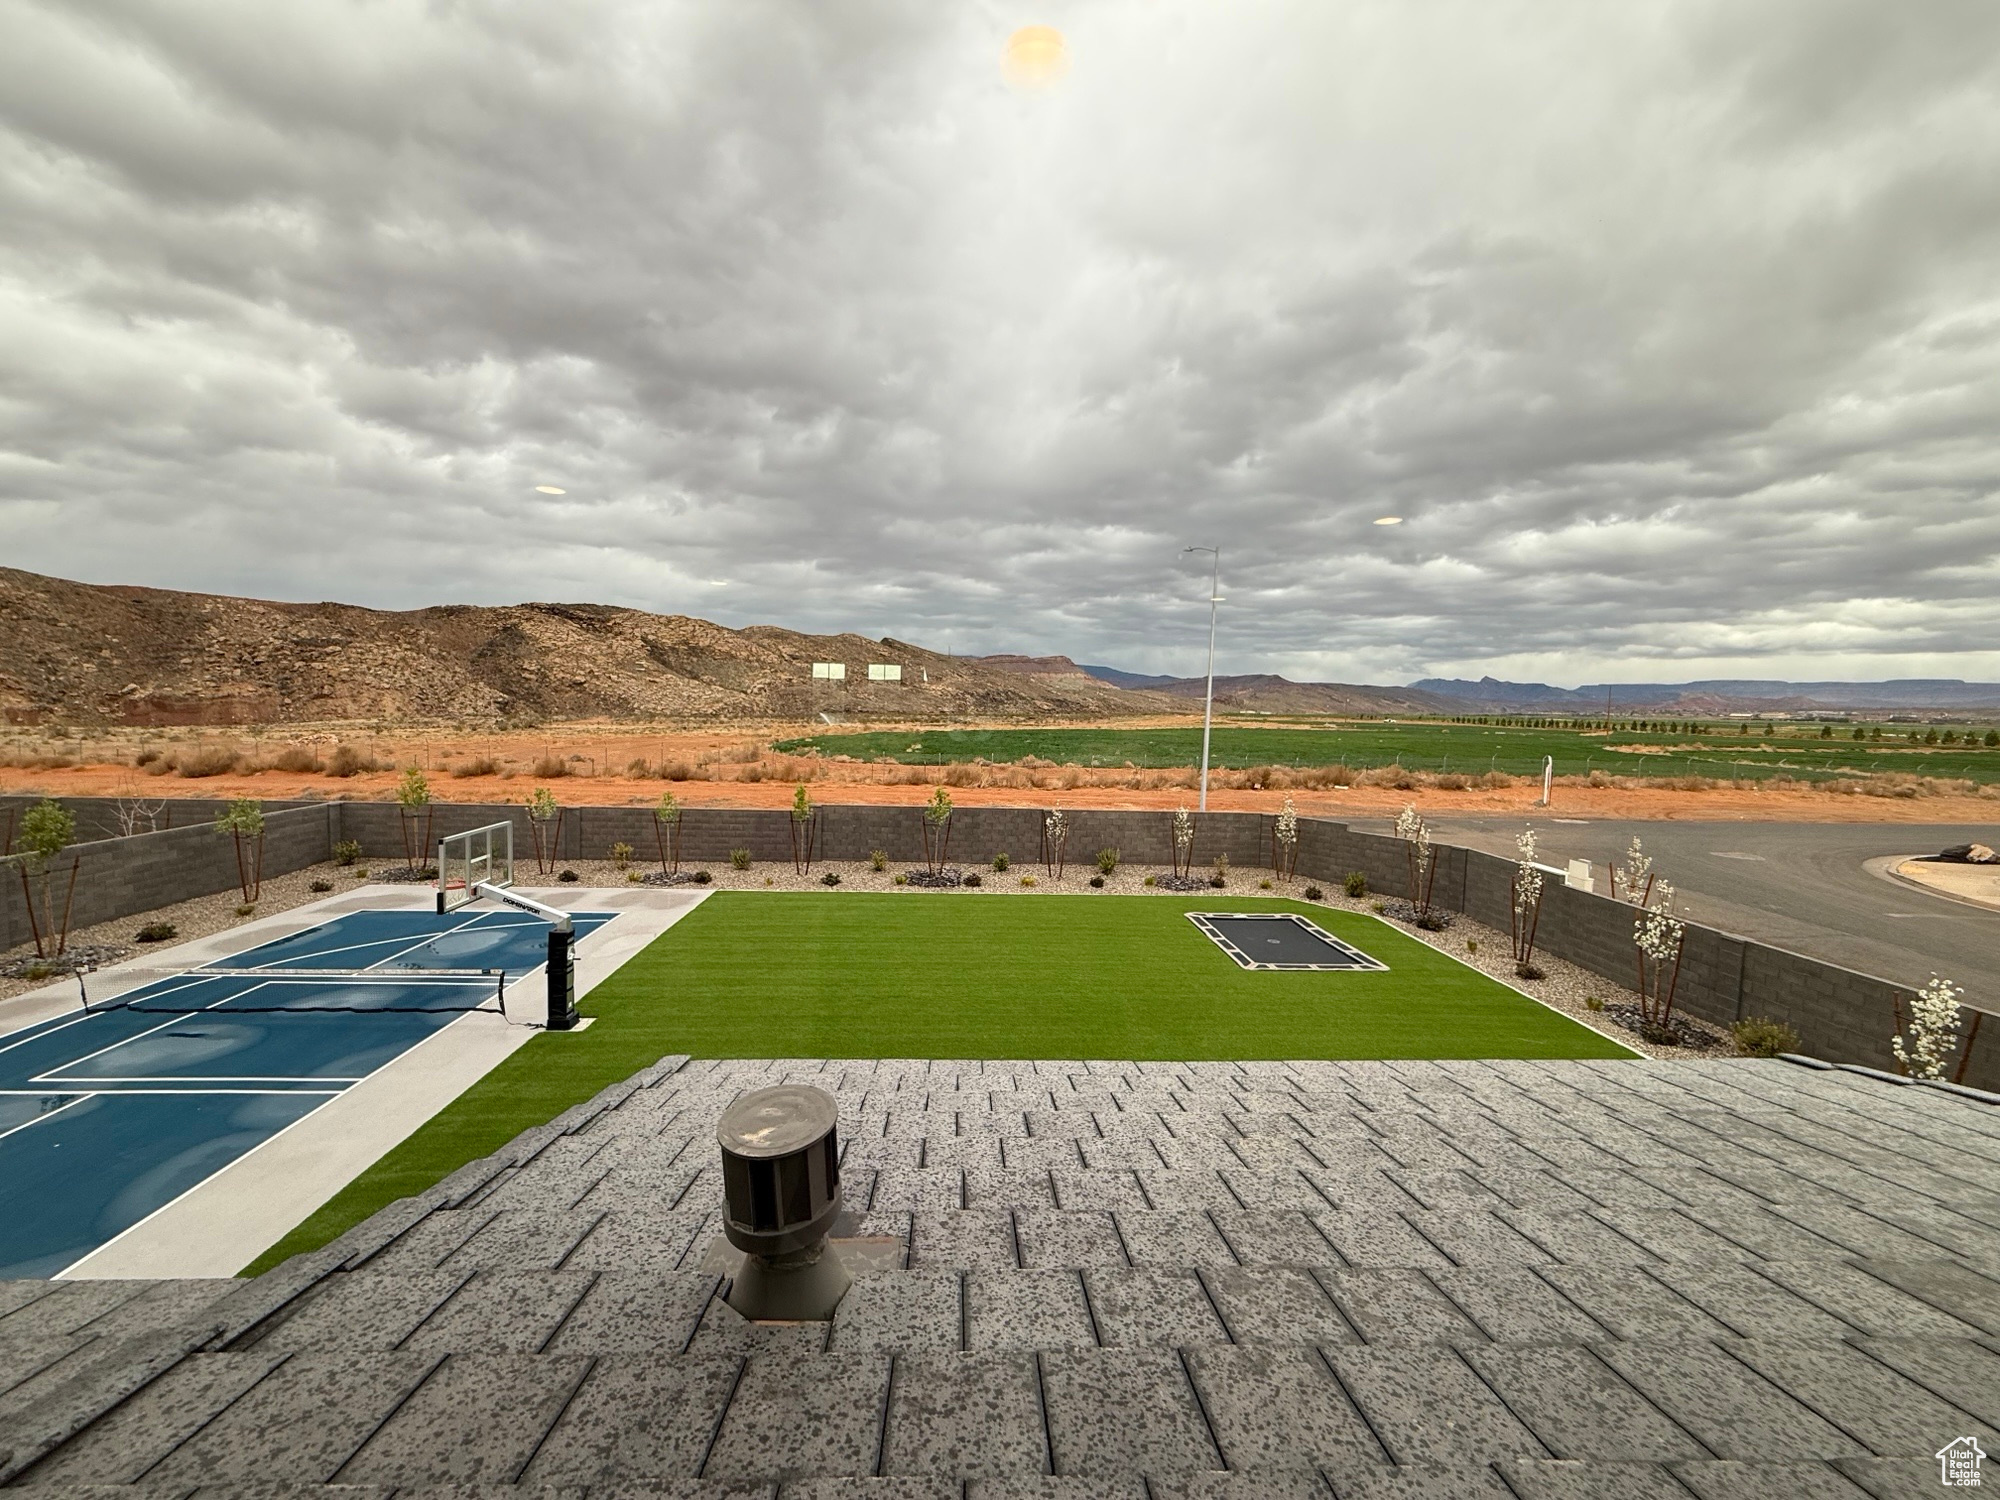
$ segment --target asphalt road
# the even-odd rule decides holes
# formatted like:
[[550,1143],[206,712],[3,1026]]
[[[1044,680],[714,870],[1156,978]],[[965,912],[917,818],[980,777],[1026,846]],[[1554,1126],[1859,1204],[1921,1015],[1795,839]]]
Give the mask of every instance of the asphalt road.
[[[1537,831],[1540,862],[1561,865],[1573,858],[1590,859],[1600,892],[1607,889],[1607,866],[1637,835],[1659,874],[1674,882],[1679,910],[1697,922],[1904,984],[1921,985],[1935,970],[1965,987],[1967,1001],[2000,1011],[2000,911],[1986,911],[1868,872],[1866,862],[1879,856],[1929,854],[1951,845],[1976,841],[2000,847],[2000,825],[1834,824],[1591,820],[1446,817],[1433,820],[1434,838],[1514,858],[1516,836],[1529,820]],[[1391,823],[1354,823],[1355,827],[1388,833]]]

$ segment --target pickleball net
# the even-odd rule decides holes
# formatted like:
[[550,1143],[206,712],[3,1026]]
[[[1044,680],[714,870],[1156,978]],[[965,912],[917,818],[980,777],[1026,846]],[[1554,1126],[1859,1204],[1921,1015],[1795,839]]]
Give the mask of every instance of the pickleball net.
[[313,968],[197,968],[87,1007],[94,1012],[118,1010],[161,1014],[242,1013],[435,1014],[486,1010],[505,1015],[505,970],[497,969],[383,968],[360,970]]

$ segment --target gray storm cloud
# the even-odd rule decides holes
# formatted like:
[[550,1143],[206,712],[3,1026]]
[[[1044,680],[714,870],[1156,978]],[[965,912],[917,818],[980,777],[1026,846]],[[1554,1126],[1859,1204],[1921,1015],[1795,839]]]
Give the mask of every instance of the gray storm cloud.
[[[1224,547],[1224,668],[1379,681],[1486,672],[1563,681],[1740,675],[2000,677],[2000,9],[1983,0],[1644,3],[1058,0],[1030,14],[986,3],[382,3],[0,4],[0,559],[66,577],[387,605],[557,597],[1184,671],[1197,667],[1207,622],[1190,542]],[[1008,34],[1031,22],[1062,28],[1072,67],[1052,88],[1011,88],[999,65]]]

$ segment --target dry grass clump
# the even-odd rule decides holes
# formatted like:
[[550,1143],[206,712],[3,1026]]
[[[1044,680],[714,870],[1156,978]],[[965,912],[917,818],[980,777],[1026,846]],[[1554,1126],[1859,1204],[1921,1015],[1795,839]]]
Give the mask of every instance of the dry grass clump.
[[375,772],[384,769],[371,753],[366,753],[348,745],[337,745],[327,764],[327,775],[338,778],[347,778],[360,774]]
[[465,779],[498,775],[500,771],[499,761],[490,756],[482,756],[463,761],[451,767],[449,773],[454,779]]
[[291,746],[280,752],[270,763],[272,768],[282,772],[316,774],[324,770],[324,763],[309,747]]
[[532,774],[538,779],[544,780],[565,778],[572,774],[569,762],[557,755],[544,755],[536,759],[532,766]]
[[206,745],[197,747],[178,759],[178,774],[184,778],[197,779],[219,776],[237,770],[242,761],[240,753],[231,747]]

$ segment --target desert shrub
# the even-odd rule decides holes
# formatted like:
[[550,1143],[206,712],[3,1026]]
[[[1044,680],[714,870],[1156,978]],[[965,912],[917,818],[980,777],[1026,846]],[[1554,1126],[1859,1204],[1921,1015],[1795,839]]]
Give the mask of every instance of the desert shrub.
[[1273,889],[1273,882],[1268,878],[1264,878],[1259,880],[1259,889],[1268,891]]
[[694,770],[685,760],[663,764],[660,775],[665,779],[676,782],[683,782],[694,779]]
[[22,971],[20,977],[32,982],[39,982],[50,978],[55,975],[56,969],[53,964],[45,962],[37,962],[29,965]]
[[1088,883],[1092,889],[1104,889],[1106,882],[1105,877],[1101,875],[1091,877]]
[[1385,913],[1386,909],[1386,904],[1378,900],[1370,903],[1370,910],[1377,915],[1381,915]]
[[1003,873],[1010,868],[1010,856],[1003,851],[996,854],[992,861],[992,869],[997,873]]
[[1024,888],[1035,888],[1037,885],[1037,878],[1031,874],[1020,877],[1020,885]]
[[1104,848],[1097,852],[1096,865],[1103,876],[1109,876],[1116,870],[1121,861],[1120,851],[1115,848]]
[[1365,897],[1369,892],[1368,880],[1364,872],[1352,871],[1345,876],[1343,884],[1345,894],[1352,898]]
[[578,883],[581,878],[574,869],[564,869],[557,876],[558,881],[565,884]]
[[1144,878],[1142,884],[1148,888],[1157,888],[1157,876],[1149,875]]
[[908,883],[908,878],[906,874],[899,873],[893,877],[893,884],[897,886],[906,886]]
[[622,870],[629,864],[633,855],[633,849],[631,845],[622,841],[613,843],[607,851],[609,859],[617,869]]
[[316,894],[324,894],[334,889],[332,882],[323,878],[315,879],[309,883],[309,892]]
[[732,869],[739,871],[748,871],[752,865],[752,859],[750,851],[746,848],[733,848],[729,854],[729,861]]
[[337,864],[344,867],[354,865],[362,853],[361,844],[352,840],[343,840],[334,843],[331,850],[332,856]]
[[247,902],[236,906],[235,915],[240,918],[247,918],[255,915],[256,908],[255,904]]
[[140,751],[136,756],[133,762],[135,766],[142,767],[150,766],[161,759],[160,751],[148,748]]
[[961,880],[961,886],[976,888],[982,885],[982,878],[977,872],[965,874]]
[[1433,782],[1437,789],[1449,791],[1465,791],[1471,784],[1467,777],[1458,773],[1445,773],[1437,776]]
[[1308,885],[1303,892],[1305,899],[1316,902],[1324,900],[1325,892],[1317,885]]
[[1208,882],[1210,887],[1219,889],[1226,888],[1227,884],[1226,877],[1219,873],[1212,875]]
[[1730,1032],[1738,1051],[1746,1056],[1772,1058],[1784,1053],[1795,1053],[1800,1045],[1800,1038],[1794,1030],[1782,1023],[1763,1017],[1749,1017],[1731,1024]]
[[651,769],[647,761],[642,756],[629,761],[626,770],[627,777],[635,779],[644,779],[650,777]]
[[1524,962],[1516,965],[1514,970],[1516,977],[1529,981],[1537,981],[1546,978],[1545,971],[1537,965],[1531,962]]
[[309,747],[291,746],[280,752],[271,763],[274,769],[288,773],[315,774],[324,769],[324,763]]
[[1602,1012],[1605,1008],[1605,1002],[1601,997],[1594,995],[1587,995],[1584,1000],[1585,1008],[1593,1013]]
[[177,936],[177,927],[171,922],[154,922],[142,926],[135,935],[135,941],[142,943],[156,943],[170,940]]
[[871,870],[878,872],[885,870],[887,865],[887,857],[886,852],[880,849],[874,849],[869,853],[868,860]]
[[841,882],[840,874],[832,871],[827,871],[820,878],[820,882],[823,886],[830,887],[838,886]]
[[533,764],[532,770],[535,777],[542,780],[568,777],[573,773],[567,760],[559,756],[544,756],[537,759]]
[[1466,948],[1469,953],[1476,954],[1479,946],[1477,938],[1469,938],[1466,942]]
[[499,763],[493,757],[476,757],[460,763],[452,767],[449,774],[456,779],[465,779],[496,775],[500,769]]
[[381,769],[381,764],[372,756],[345,744],[336,747],[327,765],[327,774],[337,778],[347,778]]
[[226,774],[236,769],[242,757],[232,748],[220,746],[203,746],[197,748],[179,761],[178,770],[182,777],[192,779],[208,778]]
[[945,785],[960,788],[979,786],[983,783],[984,774],[981,768],[973,765],[960,763],[951,765],[945,769],[942,779]]
[[696,885],[707,885],[711,883],[713,878],[711,872],[705,869],[694,871],[693,880]]

